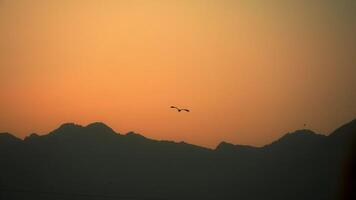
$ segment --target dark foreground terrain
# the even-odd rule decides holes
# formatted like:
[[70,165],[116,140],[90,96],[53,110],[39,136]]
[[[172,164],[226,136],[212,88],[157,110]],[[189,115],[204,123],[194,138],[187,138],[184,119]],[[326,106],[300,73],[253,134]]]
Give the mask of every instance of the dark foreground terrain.
[[56,199],[60,200],[145,199],[175,199],[179,200],[194,199],[206,199],[227,200],[231,199],[252,200],[263,200],[267,199],[276,200],[311,200],[352,199],[354,175],[352,171],[353,152],[352,147],[356,133],[356,119],[336,130],[328,136],[320,135],[308,130],[301,130],[287,134],[273,143],[260,148],[248,146],[234,145],[223,142],[214,150],[185,143],[152,140],[132,132],[125,135],[118,134],[103,123],[94,123],[84,127],[69,123],[62,126],[46,135],[40,136],[33,134],[23,140],[19,139],[8,133],[0,133],[0,200],[24,199],[29,200]]

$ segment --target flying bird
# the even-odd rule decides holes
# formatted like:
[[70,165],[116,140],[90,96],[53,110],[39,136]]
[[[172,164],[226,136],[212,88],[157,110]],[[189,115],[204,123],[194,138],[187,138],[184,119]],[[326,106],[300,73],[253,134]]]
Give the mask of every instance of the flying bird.
[[178,109],[176,110],[179,112],[183,111],[190,112],[190,110],[186,109],[181,109],[177,107],[173,106],[169,107],[172,108]]

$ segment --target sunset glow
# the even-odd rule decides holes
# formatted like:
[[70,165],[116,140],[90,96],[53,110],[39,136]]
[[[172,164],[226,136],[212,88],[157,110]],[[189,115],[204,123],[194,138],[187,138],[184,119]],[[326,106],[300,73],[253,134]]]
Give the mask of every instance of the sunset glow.
[[[0,132],[8,131],[22,138],[33,132],[44,134],[56,128],[64,122],[73,122],[84,125],[96,121],[102,121],[121,134],[134,131],[155,139],[182,141],[214,148],[220,141],[261,146],[274,140],[287,132],[306,127],[327,135],[335,128],[356,117],[356,3],[349,1],[282,1],[205,1],[201,0],[185,1],[64,1],[0,0]],[[172,105],[187,108],[192,112],[177,112],[171,109]]]

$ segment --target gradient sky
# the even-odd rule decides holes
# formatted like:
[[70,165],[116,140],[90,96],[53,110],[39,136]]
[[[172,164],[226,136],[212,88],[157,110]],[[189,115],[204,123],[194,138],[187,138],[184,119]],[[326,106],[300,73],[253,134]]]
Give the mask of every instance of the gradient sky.
[[[356,117],[356,0],[335,0],[257,1],[201,0],[171,1],[155,0],[129,1],[109,0],[0,0],[0,132],[7,131],[21,138],[32,132],[44,134],[54,129],[64,122],[74,122],[84,125],[96,121],[103,121],[118,132],[125,133],[132,130],[151,138],[188,142],[213,148],[222,140],[234,143],[260,146],[271,142],[287,132],[302,128],[305,122],[310,129],[328,135],[332,130]],[[170,109],[172,105],[190,108],[192,113],[177,113]]]

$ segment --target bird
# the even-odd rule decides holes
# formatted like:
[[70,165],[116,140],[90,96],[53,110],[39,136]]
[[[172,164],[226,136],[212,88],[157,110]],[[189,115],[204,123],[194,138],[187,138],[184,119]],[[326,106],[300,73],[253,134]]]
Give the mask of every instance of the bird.
[[190,110],[188,109],[181,109],[177,107],[173,106],[169,107],[172,108],[178,109],[176,110],[179,112],[183,111],[190,112]]

